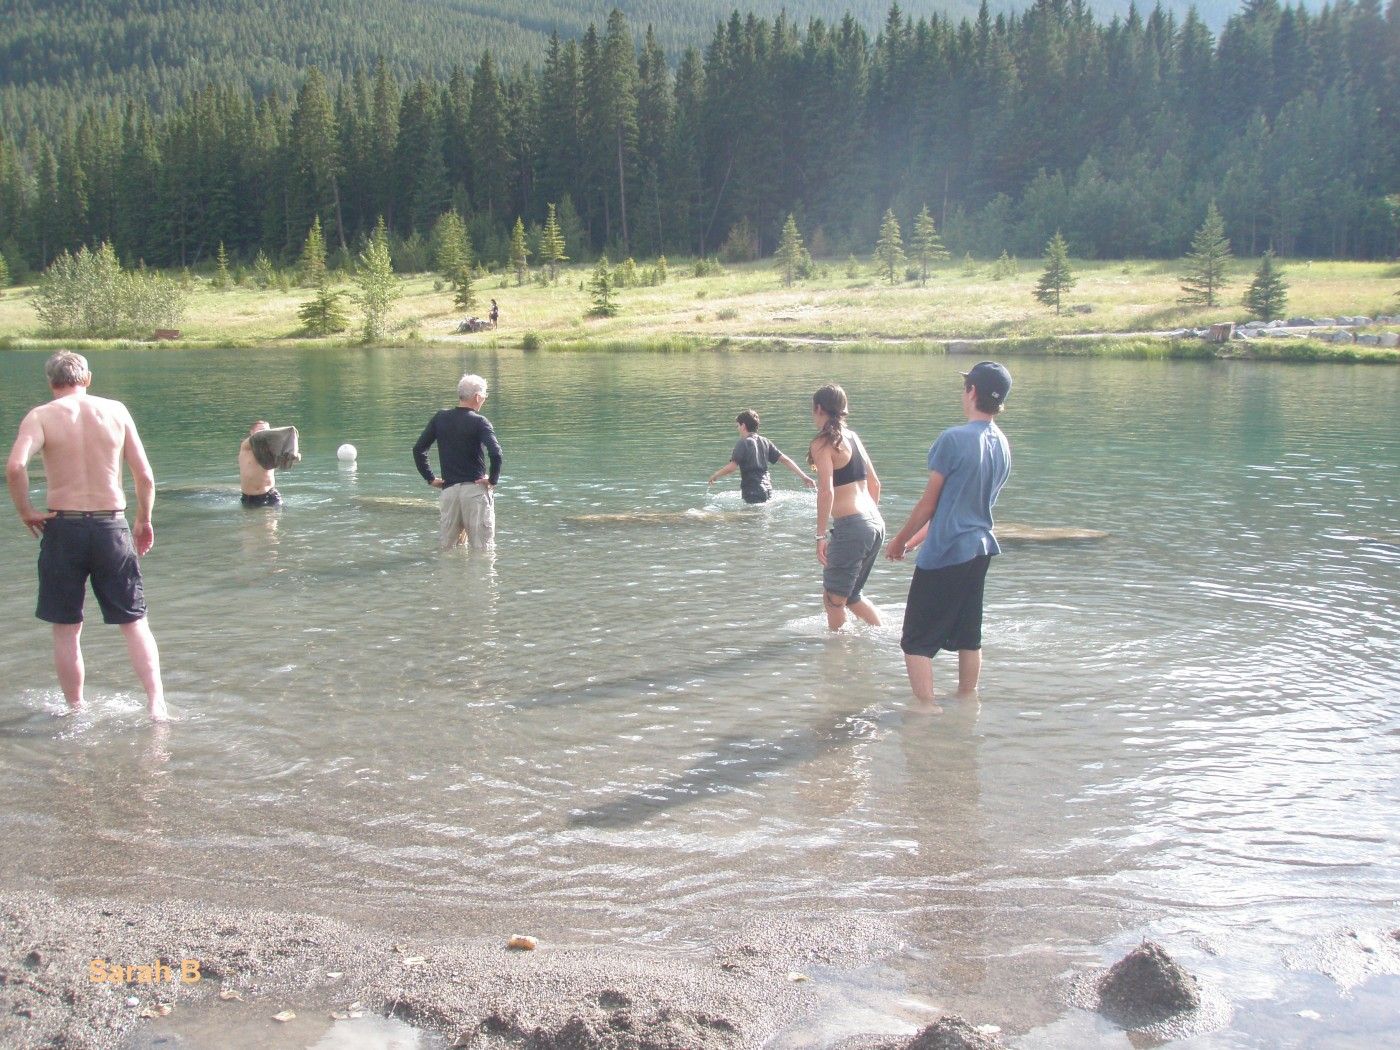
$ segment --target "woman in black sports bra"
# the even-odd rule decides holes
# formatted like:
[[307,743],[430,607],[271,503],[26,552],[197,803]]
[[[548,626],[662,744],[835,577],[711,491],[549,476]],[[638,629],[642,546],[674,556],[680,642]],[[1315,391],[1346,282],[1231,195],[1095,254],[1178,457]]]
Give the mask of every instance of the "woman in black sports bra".
[[818,562],[823,566],[823,602],[830,630],[839,630],[847,621],[847,612],[876,627],[882,623],[878,610],[862,596],[862,590],[879,555],[886,530],[878,508],[880,481],[858,435],[844,426],[849,404],[843,388],[831,383],[814,393],[812,413],[819,432],[809,447],[809,461],[818,473],[816,546]]

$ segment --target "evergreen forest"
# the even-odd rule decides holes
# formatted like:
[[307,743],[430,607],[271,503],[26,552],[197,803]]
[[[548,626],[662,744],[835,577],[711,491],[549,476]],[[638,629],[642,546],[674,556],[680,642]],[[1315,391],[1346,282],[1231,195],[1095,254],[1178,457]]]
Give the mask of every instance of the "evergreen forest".
[[[856,8],[834,23],[785,13],[735,12],[709,26],[697,47],[686,46],[687,24],[638,2],[584,25],[559,2],[538,6],[539,55],[509,33],[477,39],[502,44],[468,56],[464,33],[441,31],[437,19],[487,17],[493,4],[377,4],[352,26],[333,18],[350,3],[297,4],[299,20],[321,20],[317,46],[292,56],[277,35],[260,51],[260,22],[233,12],[249,9],[274,22],[283,9],[255,0],[214,0],[194,5],[126,1],[103,32],[36,31],[40,12],[103,10],[92,3],[21,0],[6,6],[24,16],[0,31],[0,248],[14,277],[43,268],[62,251],[109,241],[127,264],[210,266],[221,245],[235,259],[295,260],[318,218],[332,256],[343,262],[361,249],[382,216],[399,258],[416,259],[437,220],[453,208],[465,219],[477,260],[504,264],[517,218],[537,237],[553,203],[572,258],[718,254],[745,259],[775,251],[790,212],[814,257],[870,251],[887,210],[908,230],[926,206],[951,253],[1037,255],[1058,231],[1074,255],[1095,258],[1181,256],[1213,201],[1239,254],[1380,259],[1400,249],[1400,0],[1347,0],[1315,10],[1251,0],[1216,33],[1194,11],[1136,10],[1102,21],[1078,0],[1039,0],[1020,13],[906,14],[895,5],[868,29],[870,11]],[[160,21],[183,11],[223,42],[197,59],[172,62],[177,35]],[[391,20],[412,6],[423,18],[410,49]]]

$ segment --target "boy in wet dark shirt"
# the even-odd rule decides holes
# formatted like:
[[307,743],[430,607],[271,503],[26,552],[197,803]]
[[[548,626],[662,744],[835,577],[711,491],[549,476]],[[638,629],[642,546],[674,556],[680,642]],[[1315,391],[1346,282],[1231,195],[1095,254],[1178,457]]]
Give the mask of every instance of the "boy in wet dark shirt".
[[770,499],[773,491],[769,475],[769,464],[780,462],[800,478],[809,489],[815,488],[816,482],[770,441],[759,434],[760,419],[757,412],[747,409],[737,414],[736,423],[740,438],[735,446],[729,462],[709,477],[708,484],[713,484],[720,478],[739,470],[741,474],[741,493],[745,502],[752,504],[763,503]]

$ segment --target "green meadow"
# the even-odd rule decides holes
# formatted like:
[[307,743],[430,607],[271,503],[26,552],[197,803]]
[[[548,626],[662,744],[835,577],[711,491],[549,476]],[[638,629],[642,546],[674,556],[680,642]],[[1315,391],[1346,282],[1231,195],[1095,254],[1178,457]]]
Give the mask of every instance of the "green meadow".
[[[657,350],[674,351],[828,349],[834,352],[947,352],[949,343],[971,343],[953,350],[974,352],[985,339],[988,353],[1146,357],[1165,356],[1400,361],[1397,350],[1296,339],[1255,340],[1215,346],[1196,339],[1172,340],[1159,333],[1248,318],[1240,302],[1256,263],[1236,259],[1219,307],[1180,304],[1181,261],[1074,261],[1075,283],[1059,315],[1033,298],[1041,261],[1021,261],[1016,273],[997,277],[991,261],[946,265],[931,274],[925,286],[905,279],[892,286],[865,263],[852,278],[844,261],[819,262],[816,276],[785,287],[771,262],[740,264],[697,278],[690,260],[670,260],[665,283],[615,289],[616,316],[592,317],[591,266],[564,268],[556,284],[518,283],[513,274],[486,274],[473,284],[478,303],[470,312],[485,317],[493,297],[502,311],[499,329],[475,334],[456,333],[464,311],[454,305],[451,288],[434,274],[402,276],[385,344],[402,345],[425,341],[556,352]],[[194,276],[179,339],[154,346],[264,348],[350,345],[358,342],[358,311],[347,299],[354,286],[342,280],[351,329],[323,339],[307,337],[296,312],[312,296],[309,288],[257,288],[249,279],[220,292],[204,277]],[[1400,314],[1400,267],[1394,263],[1297,261],[1283,264],[1289,293],[1286,316],[1325,317]],[[0,347],[31,349],[66,346],[132,345],[126,341],[50,339],[41,332],[30,285],[0,293]]]

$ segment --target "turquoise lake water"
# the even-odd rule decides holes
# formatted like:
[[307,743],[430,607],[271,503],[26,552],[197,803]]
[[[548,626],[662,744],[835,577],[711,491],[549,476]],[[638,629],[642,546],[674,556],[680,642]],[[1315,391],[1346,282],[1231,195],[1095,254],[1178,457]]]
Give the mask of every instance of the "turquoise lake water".
[[[35,545],[12,512],[0,535],[0,583],[7,598],[0,668],[0,826],[0,882],[80,894],[137,895],[154,879],[173,897],[320,910],[448,934],[483,907],[555,941],[636,943],[683,953],[771,915],[818,923],[856,912],[888,921],[898,947],[876,968],[825,975],[815,1017],[774,1046],[816,1045],[856,1031],[911,1031],[931,1007],[995,1021],[1022,1047],[1129,1046],[1110,1025],[1064,1004],[1067,982],[1153,936],[1232,1004],[1223,1028],[1183,1046],[1373,1046],[1400,1035],[1388,932],[1400,926],[1400,422],[1400,369],[1350,366],[1013,359],[1015,386],[1003,421],[1015,458],[999,521],[1105,529],[1105,541],[1007,547],[989,575],[982,702],[911,713],[897,634],[911,567],[881,562],[866,589],[888,626],[826,637],[812,542],[815,499],[779,468],[773,504],[741,514],[736,481],[705,487],[732,447],[736,411],[757,408],[766,435],[800,461],[810,435],[810,392],[839,381],[884,485],[883,512],[893,532],[923,489],[928,444],[959,420],[959,358],[827,355],[547,356],[450,350],[100,353],[92,389],[131,406],[158,476],[155,548],[142,565],[176,726],[152,731],[117,633],[94,618],[85,634],[90,710],[61,720],[46,627],[33,618]],[[436,552],[434,495],[415,473],[408,449],[465,370],[482,373],[507,459],[497,497],[498,552]],[[279,476],[281,512],[245,512],[236,504],[236,447],[255,418],[299,426],[304,462]],[[9,439],[25,409],[45,398],[41,355],[0,352],[0,426]],[[691,518],[579,524],[575,515],[685,513]],[[347,441],[360,452],[353,471],[334,454]],[[947,654],[934,667],[940,692],[952,682]]]

